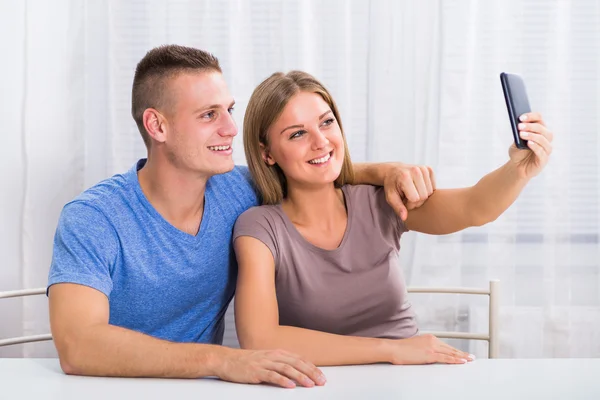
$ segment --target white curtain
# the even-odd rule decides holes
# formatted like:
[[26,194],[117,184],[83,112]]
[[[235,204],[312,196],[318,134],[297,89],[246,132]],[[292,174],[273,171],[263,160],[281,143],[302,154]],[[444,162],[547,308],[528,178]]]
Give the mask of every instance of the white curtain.
[[[455,1],[300,1],[253,0],[249,1],[124,1],[0,1],[0,41],[3,51],[0,78],[0,108],[4,125],[1,152],[0,249],[4,257],[0,271],[0,291],[45,286],[51,257],[53,232],[62,206],[84,189],[113,174],[127,169],[146,152],[130,114],[130,91],[135,65],[152,46],[168,43],[196,46],[216,53],[238,104],[235,113],[240,129],[246,104],[254,86],[273,72],[300,68],[316,75],[331,89],[340,107],[353,161],[400,161],[433,165],[440,188],[470,185],[506,161],[511,135],[498,76],[501,71],[522,73],[534,108],[542,112],[557,137],[551,163],[502,217],[487,226],[440,238],[410,233],[403,238],[402,258],[409,284],[423,286],[486,286],[490,279],[501,280],[501,357],[600,357],[599,166],[597,159],[600,100],[600,6],[598,1],[535,0]],[[486,330],[486,299],[438,295],[414,295],[413,302],[423,329]],[[0,300],[0,338],[48,331],[47,300],[42,298]],[[0,356],[56,356],[51,342],[0,348]],[[484,358],[485,343],[454,343]],[[245,164],[240,133],[234,142],[236,162]],[[229,322],[225,344],[236,345],[234,327]]]

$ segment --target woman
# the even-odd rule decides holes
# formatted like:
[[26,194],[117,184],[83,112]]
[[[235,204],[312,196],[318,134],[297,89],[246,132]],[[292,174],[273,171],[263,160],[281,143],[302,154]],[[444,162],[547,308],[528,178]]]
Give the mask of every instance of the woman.
[[429,335],[419,336],[398,259],[401,234],[408,230],[437,235],[447,234],[493,221],[512,204],[528,181],[542,170],[552,149],[552,136],[537,113],[522,115],[521,136],[528,139],[530,151],[510,148],[510,159],[505,165],[481,179],[474,187],[435,191],[422,207],[409,211],[406,220],[400,220],[387,203],[382,189],[370,186],[351,186],[353,172],[339,114],[331,95],[315,78],[304,72],[294,71],[287,74],[275,73],[256,88],[249,102],[244,121],[244,144],[249,167],[262,198],[263,205],[249,210],[239,217],[234,230],[234,246],[239,266],[235,306],[237,332],[242,347],[259,349],[280,348],[302,355],[317,365],[337,365],[387,362],[395,364],[462,363],[472,360],[473,356],[458,350]]

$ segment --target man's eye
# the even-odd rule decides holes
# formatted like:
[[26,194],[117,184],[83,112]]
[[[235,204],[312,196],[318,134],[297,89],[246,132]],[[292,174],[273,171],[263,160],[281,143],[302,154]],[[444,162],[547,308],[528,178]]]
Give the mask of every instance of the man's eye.
[[207,113],[202,115],[202,118],[205,119],[211,119],[215,116],[215,112],[213,111],[211,111]]
[[230,107],[228,110],[229,114],[232,114],[234,110],[234,107]]

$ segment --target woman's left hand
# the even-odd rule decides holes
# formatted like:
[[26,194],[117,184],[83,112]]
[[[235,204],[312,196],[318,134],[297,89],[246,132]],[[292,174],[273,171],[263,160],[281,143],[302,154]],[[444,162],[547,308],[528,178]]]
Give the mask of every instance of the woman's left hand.
[[516,166],[520,177],[526,179],[532,178],[540,173],[547,163],[552,150],[553,134],[548,129],[542,119],[542,116],[538,113],[532,112],[521,115],[518,127],[521,138],[528,141],[527,145],[531,151],[517,148],[513,143],[509,150],[509,155],[511,160]]

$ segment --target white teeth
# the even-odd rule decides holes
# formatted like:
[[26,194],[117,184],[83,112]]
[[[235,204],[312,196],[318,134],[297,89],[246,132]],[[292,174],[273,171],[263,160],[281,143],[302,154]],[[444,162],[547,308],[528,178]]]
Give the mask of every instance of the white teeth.
[[321,158],[316,159],[308,161],[310,162],[308,163],[315,164],[319,164],[327,162],[330,158],[331,156],[329,152],[328,154]]
[[230,150],[230,146],[208,146],[209,150],[216,151]]

